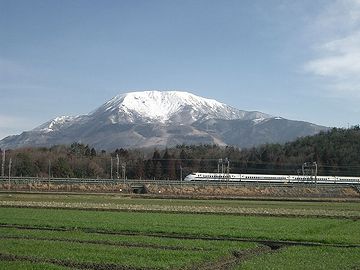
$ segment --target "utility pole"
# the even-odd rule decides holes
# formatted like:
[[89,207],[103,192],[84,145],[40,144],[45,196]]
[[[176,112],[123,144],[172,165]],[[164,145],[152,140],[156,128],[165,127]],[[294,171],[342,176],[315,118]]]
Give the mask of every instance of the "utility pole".
[[226,174],[227,186],[229,181],[230,179],[230,170],[229,166],[230,164],[230,160],[228,158],[224,158],[226,159],[224,160],[226,165]]
[[180,182],[182,182],[183,178],[183,174],[182,170],[183,170],[182,166],[180,164]]
[[110,179],[113,179],[113,160],[111,156],[111,162],[110,166],[111,164],[110,171]]
[[126,174],[126,164],[124,161],[121,165],[122,169],[122,177],[125,184]]
[[309,176],[311,181],[313,178],[315,182],[315,187],[317,184],[317,178],[318,166],[316,162],[304,162],[302,166],[302,170],[304,178],[306,178],[306,176]]
[[[227,180],[229,181],[230,175],[229,173],[230,169],[229,167],[230,161],[228,158],[223,158],[225,159],[218,159],[218,163],[217,170],[219,175],[220,171],[220,164],[221,166],[221,177],[219,177],[219,180],[226,180],[224,176],[226,175]],[[226,166],[224,169],[224,165]]]
[[49,158],[48,165],[48,177],[50,183],[51,173],[51,161]]
[[51,171],[51,161],[49,158],[48,167],[48,188],[50,191],[50,185]]
[[229,169],[230,164],[230,160],[227,158],[226,157],[226,163],[227,167],[226,168],[227,172],[226,172],[229,179],[230,173],[230,167]]
[[117,161],[116,168],[116,174],[118,180],[119,178],[119,157],[117,153],[116,157]]
[[315,187],[317,184],[317,175],[318,167],[316,162],[313,162],[313,166],[315,169]]
[[6,150],[4,149],[2,152],[2,166],[1,173],[1,177],[5,177],[5,154]]
[[302,164],[302,173],[304,177],[305,175],[305,167],[307,163],[306,162]]
[[8,181],[9,185],[9,189],[10,191],[11,181],[10,183],[11,176],[11,172],[12,160],[10,157],[9,164],[9,183]]

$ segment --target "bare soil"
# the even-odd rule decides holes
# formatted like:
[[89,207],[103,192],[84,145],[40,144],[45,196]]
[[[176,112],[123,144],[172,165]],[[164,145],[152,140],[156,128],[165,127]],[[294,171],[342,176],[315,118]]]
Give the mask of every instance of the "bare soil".
[[204,185],[194,186],[187,186],[179,187],[169,186],[147,185],[147,189],[149,194],[177,195],[181,196],[182,195],[228,196],[247,197],[285,197],[289,198],[293,197],[298,198],[360,198],[360,194],[353,187],[340,187],[336,188],[332,187],[298,186],[279,187],[259,186],[208,186]]
[[188,269],[191,270],[224,270],[231,269],[235,266],[240,264],[244,261],[256,256],[266,253],[268,253],[273,252],[271,248],[267,246],[261,246],[252,249],[248,249],[239,251],[234,251],[230,256],[221,258],[217,261],[215,262],[211,262],[200,265],[196,265],[191,268]]

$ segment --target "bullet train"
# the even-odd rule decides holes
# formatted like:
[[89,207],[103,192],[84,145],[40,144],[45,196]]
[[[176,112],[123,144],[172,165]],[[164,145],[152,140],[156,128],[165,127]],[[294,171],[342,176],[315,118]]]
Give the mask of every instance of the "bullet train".
[[[198,172],[187,175],[183,181],[220,181],[243,182],[253,182],[276,183],[315,183],[315,177],[306,176],[298,175],[285,175],[251,174],[238,174],[216,173],[201,173]],[[360,185],[360,177],[338,176],[316,176],[316,183],[321,184],[335,184],[356,185]]]

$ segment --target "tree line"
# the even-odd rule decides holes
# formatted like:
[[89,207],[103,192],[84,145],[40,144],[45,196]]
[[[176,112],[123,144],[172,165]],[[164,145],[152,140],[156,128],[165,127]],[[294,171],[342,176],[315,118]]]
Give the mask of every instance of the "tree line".
[[218,172],[224,166],[228,166],[223,162],[226,157],[229,161],[230,173],[286,174],[301,174],[301,167],[304,162],[318,162],[318,175],[337,175],[360,176],[360,127],[356,126],[349,129],[334,128],[327,132],[321,132],[317,135],[300,138],[295,141],[284,144],[267,144],[246,149],[241,149],[231,146],[221,147],[217,145],[202,144],[198,145],[178,145],[172,148],[147,150],[143,149],[128,149],[120,148],[110,152],[103,150],[98,151],[88,145],[78,143],[74,143],[69,146],[61,145],[50,147],[24,148],[20,149],[6,150],[6,159],[4,163],[5,171],[5,176],[8,176],[9,162],[11,157],[11,176],[16,176],[82,178],[110,178],[114,179],[122,178],[125,173],[127,179],[160,179],[179,180],[192,172]]

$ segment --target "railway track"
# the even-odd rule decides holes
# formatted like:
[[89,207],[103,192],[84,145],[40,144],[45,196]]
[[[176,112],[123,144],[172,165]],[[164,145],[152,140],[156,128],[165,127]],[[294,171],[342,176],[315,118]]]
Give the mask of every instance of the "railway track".
[[164,180],[152,180],[148,179],[144,180],[140,179],[107,179],[85,178],[50,178],[28,177],[12,177],[10,178],[0,178],[0,184],[20,185],[23,184],[40,184],[63,185],[83,184],[86,185],[107,185],[124,184],[132,186],[150,185],[169,186],[231,186],[235,187],[242,186],[258,186],[281,187],[288,187],[292,186],[301,187],[308,186],[315,187],[313,186],[330,187],[352,187],[360,191],[360,184],[336,183],[319,183],[315,184],[315,182],[293,183],[283,183],[260,181],[241,181],[237,182],[227,181],[186,181]]

